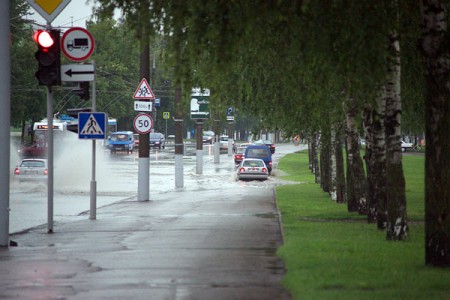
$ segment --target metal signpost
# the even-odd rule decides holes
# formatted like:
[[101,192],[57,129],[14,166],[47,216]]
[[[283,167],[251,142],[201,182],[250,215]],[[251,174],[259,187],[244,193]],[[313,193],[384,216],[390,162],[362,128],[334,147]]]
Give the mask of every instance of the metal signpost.
[[[64,33],[61,39],[59,30],[52,30],[51,23],[70,2],[70,0],[49,0],[45,1],[31,0],[27,0],[28,4],[36,10],[47,22],[46,30],[41,30],[37,31],[34,37],[39,46],[35,56],[39,63],[39,67],[36,76],[40,83],[38,84],[47,86],[47,108],[48,138],[48,181],[47,185],[48,195],[48,234],[53,232],[53,179],[54,174],[53,161],[53,99],[52,86],[61,85],[61,81],[77,81],[81,84],[84,83],[83,87],[89,87],[85,84],[93,81],[92,111],[95,111],[95,64],[84,66],[72,65],[60,66],[60,54],[61,50],[70,60],[81,62],[90,57],[94,49],[94,40],[91,34],[83,28],[71,28]],[[92,195],[96,190],[95,185],[95,139],[93,139],[93,182],[91,183],[91,209],[92,207],[92,199],[96,199]],[[52,42],[48,47],[38,38],[47,34],[50,35]],[[95,207],[93,211],[95,219]],[[48,62],[51,57],[52,61]]]
[[96,193],[97,189],[96,180],[96,146],[95,139],[105,139],[106,135],[106,114],[103,112],[82,112],[78,114],[78,133],[79,139],[93,139],[92,148],[92,177],[90,187],[90,215],[89,219],[94,220],[96,219]]
[[170,120],[170,112],[163,112],[163,118],[165,121],[165,137],[167,140],[167,122],[169,118]]
[[203,143],[202,139],[203,129],[203,124],[205,120],[209,118],[210,114],[209,106],[209,102],[210,90],[208,89],[197,88],[193,88],[191,92],[191,103],[190,101],[191,119],[196,120],[196,174],[203,174]]
[[233,155],[233,151],[232,146],[234,138],[233,133],[234,114],[234,109],[233,107],[229,107],[227,108],[227,112],[228,130],[228,156],[232,156]]
[[[48,135],[48,179],[47,183],[48,205],[48,220],[47,225],[48,233],[53,233],[53,177],[54,173],[53,166],[53,132],[52,128],[53,120],[53,98],[52,87],[61,84],[60,75],[58,72],[60,67],[60,32],[57,30],[52,30],[51,23],[70,2],[70,0],[50,1],[45,1],[27,0],[28,4],[36,10],[47,22],[46,30],[41,30],[37,31],[35,36],[38,46],[38,50],[35,56],[39,63],[36,75],[40,85],[45,85],[47,88],[47,121],[49,126]],[[50,36],[50,40],[47,37],[47,41],[53,41],[47,46],[44,41],[38,38],[46,35]]]

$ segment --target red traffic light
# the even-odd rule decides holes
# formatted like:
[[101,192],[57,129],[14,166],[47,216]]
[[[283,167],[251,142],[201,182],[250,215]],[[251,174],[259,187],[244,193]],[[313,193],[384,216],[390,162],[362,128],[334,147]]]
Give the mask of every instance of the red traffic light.
[[51,33],[47,31],[43,30],[38,30],[33,34],[33,38],[36,43],[38,43],[39,46],[45,48],[50,48],[55,42],[51,35]]

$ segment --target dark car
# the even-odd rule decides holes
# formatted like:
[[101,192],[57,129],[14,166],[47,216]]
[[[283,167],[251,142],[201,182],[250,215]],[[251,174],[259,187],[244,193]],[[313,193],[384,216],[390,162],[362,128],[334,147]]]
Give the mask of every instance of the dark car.
[[150,133],[150,147],[162,149],[165,149],[165,139],[164,134],[160,133]]
[[212,144],[214,140],[214,132],[212,131],[205,131],[203,132],[202,141],[203,143],[207,143]]
[[239,165],[241,163],[245,156],[244,155],[246,148],[247,147],[237,147],[236,151],[234,155],[234,157],[235,165]]
[[266,165],[270,174],[272,170],[272,155],[269,147],[268,147],[264,145],[251,145],[246,148],[246,149],[244,154],[246,159],[249,158],[253,158],[262,159]]
[[18,153],[21,158],[45,158],[47,155],[47,148],[48,147],[37,144],[33,144],[33,145],[19,149]]
[[270,148],[271,153],[274,154],[275,152],[276,147],[274,143],[271,142],[273,141],[268,140],[264,140],[260,139],[260,140],[254,142],[254,144],[263,145],[265,145]]

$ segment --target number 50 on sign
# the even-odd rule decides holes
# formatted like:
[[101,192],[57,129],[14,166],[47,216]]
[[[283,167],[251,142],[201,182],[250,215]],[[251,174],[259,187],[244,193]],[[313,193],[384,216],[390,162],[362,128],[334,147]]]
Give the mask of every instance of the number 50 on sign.
[[138,114],[134,119],[134,128],[136,131],[137,132],[141,134],[146,134],[150,132],[153,126],[153,121],[150,115],[142,113],[140,114]]

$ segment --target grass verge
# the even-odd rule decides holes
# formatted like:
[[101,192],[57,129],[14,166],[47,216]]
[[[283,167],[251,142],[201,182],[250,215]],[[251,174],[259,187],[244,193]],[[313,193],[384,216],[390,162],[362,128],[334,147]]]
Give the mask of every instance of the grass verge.
[[300,182],[299,184],[278,186],[276,190],[277,202],[281,213],[284,236],[284,244],[277,253],[285,263],[287,273],[283,280],[283,286],[293,294],[293,299],[450,299],[450,270],[426,267],[424,263],[424,156],[404,156],[403,160],[406,185],[409,218],[416,222],[410,222],[409,240],[402,242],[394,242],[386,240],[384,231],[378,231],[375,224],[367,224],[365,216],[347,212],[346,204],[337,204],[331,201],[329,195],[323,192],[308,169],[308,160],[307,151],[286,155],[279,163],[278,168],[287,174],[283,179]]

